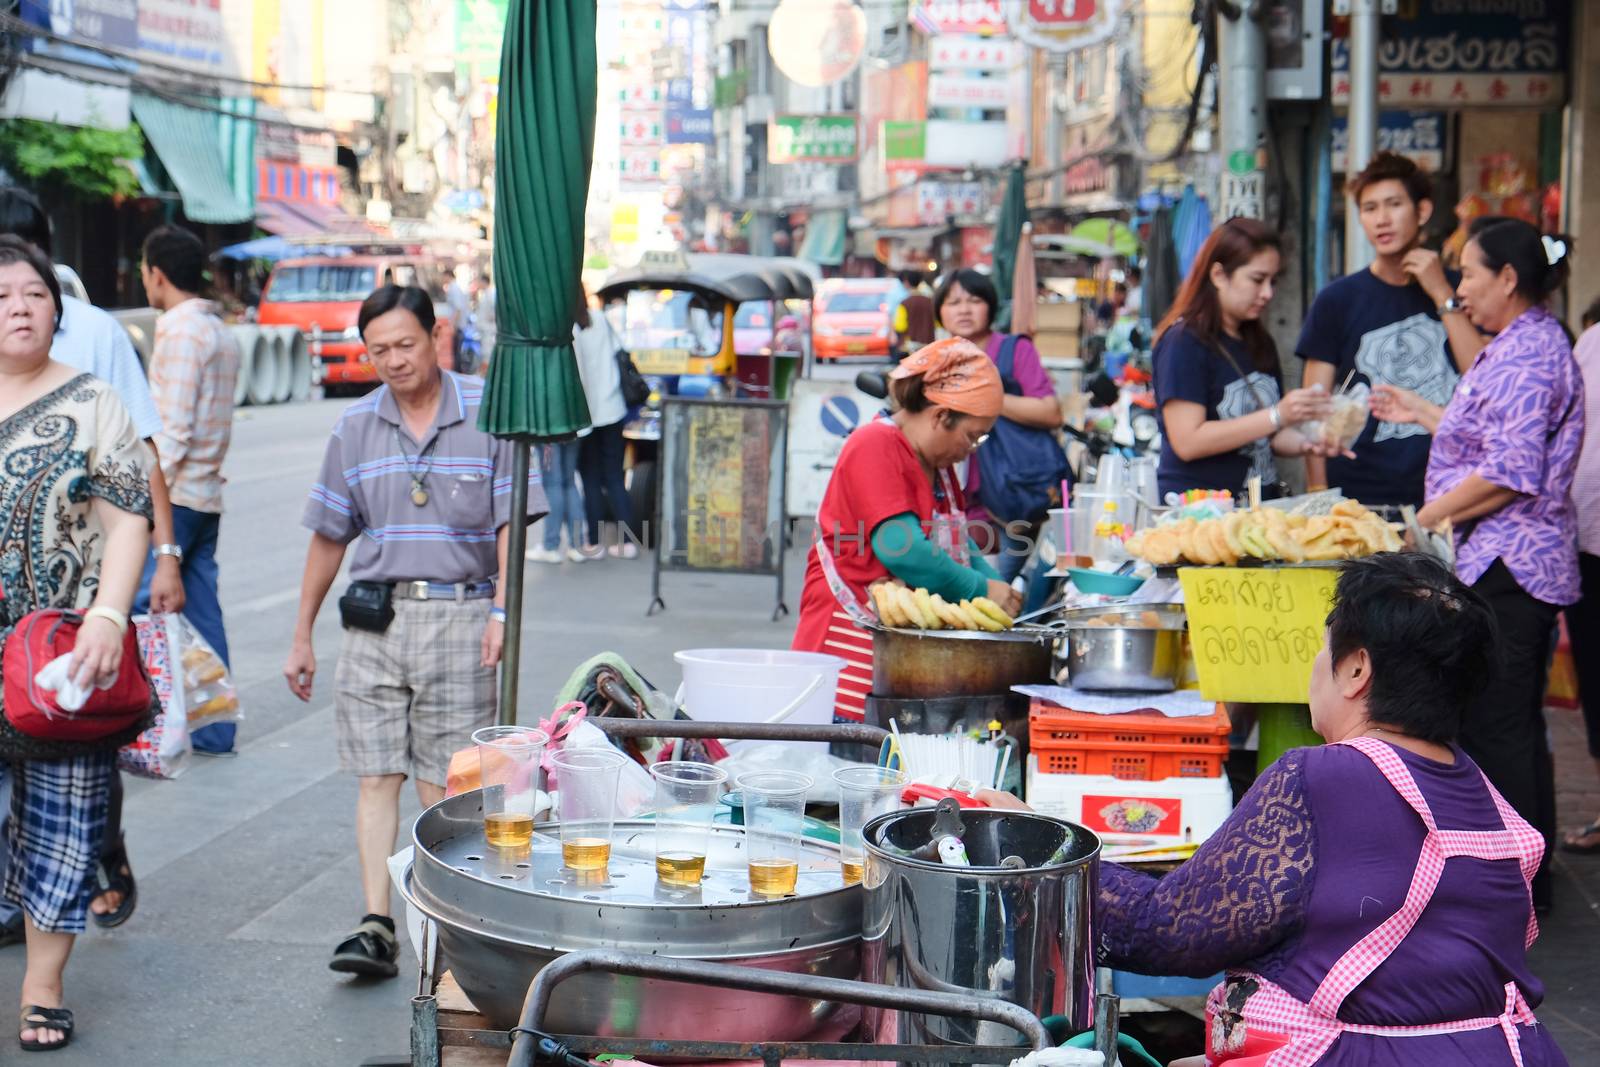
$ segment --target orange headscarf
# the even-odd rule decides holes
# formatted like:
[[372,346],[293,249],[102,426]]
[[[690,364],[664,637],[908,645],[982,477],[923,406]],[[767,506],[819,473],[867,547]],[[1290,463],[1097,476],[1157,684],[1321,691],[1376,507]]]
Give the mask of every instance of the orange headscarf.
[[982,349],[962,338],[947,338],[928,345],[907,356],[888,376],[897,380],[921,375],[924,383],[924,394],[930,402],[961,413],[978,417],[995,417],[1000,414],[1004,391],[998,370]]

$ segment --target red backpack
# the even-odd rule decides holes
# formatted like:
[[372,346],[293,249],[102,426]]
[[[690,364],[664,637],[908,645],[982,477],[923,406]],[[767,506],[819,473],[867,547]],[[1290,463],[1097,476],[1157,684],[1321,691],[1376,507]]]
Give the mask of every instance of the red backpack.
[[130,624],[123,636],[123,655],[116,682],[108,689],[93,689],[83,708],[66,712],[56,703],[53,691],[42,689],[35,683],[35,675],[55,658],[71,652],[84,617],[77,612],[43,609],[25,615],[6,639],[0,665],[3,677],[5,717],[17,731],[40,740],[92,742],[114,735],[141,721],[151,709],[153,690],[138,647],[135,629]]

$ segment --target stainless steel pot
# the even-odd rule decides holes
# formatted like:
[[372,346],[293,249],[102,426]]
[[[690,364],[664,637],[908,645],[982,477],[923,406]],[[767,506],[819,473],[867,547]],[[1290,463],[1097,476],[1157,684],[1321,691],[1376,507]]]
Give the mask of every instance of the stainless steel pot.
[[[407,878],[406,899],[434,921],[446,963],[476,1007],[497,1027],[515,1026],[531,979],[550,961],[577,948],[605,947],[837,978],[857,978],[860,972],[861,889],[842,886],[837,848],[806,840],[797,896],[779,899],[758,898],[749,893],[742,832],[736,827],[715,829],[705,879],[699,891],[669,890],[657,884],[654,871],[654,830],[650,821],[621,821],[614,831],[610,865],[605,881],[585,881],[561,864],[558,826],[544,823],[529,853],[505,855],[485,845],[479,791],[448,798],[421,814],[414,829],[415,857]],[[562,984],[546,1019],[555,1032],[658,1038],[745,1041],[798,1039],[814,1031],[835,1009],[830,1002],[729,991],[710,996],[697,986],[595,973]]]
[[1048,683],[1055,634],[1043,627],[1021,626],[1006,632],[938,631],[880,628],[873,629],[873,695],[891,698],[939,698],[1007,694],[1013,685]]
[[1166,692],[1176,689],[1182,678],[1185,617],[1180,605],[1120,605],[1070,611],[1054,624],[1065,636],[1063,657],[1071,685],[1079,689]]
[[[1092,832],[1073,824],[1037,814],[996,810],[963,810],[963,839],[972,867],[951,867],[902,855],[928,844],[935,815],[930,807],[880,815],[866,826],[864,973],[869,980],[900,987],[991,996],[1015,1003],[1038,1016],[1067,1015],[1076,1030],[1091,1024],[1094,967],[1089,923],[1097,889],[1100,842]],[[911,1013],[869,1016],[867,1023],[878,1039],[902,1043],[1007,1044],[1017,1039],[1004,1028],[981,1022]],[[1020,856],[1025,866],[1017,870],[999,866],[1009,856]]]

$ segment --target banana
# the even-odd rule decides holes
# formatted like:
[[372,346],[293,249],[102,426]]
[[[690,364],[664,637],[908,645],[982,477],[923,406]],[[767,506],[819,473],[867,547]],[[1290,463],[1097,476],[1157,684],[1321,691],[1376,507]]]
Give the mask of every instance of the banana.
[[909,625],[899,605],[896,595],[896,586],[891,583],[879,583],[872,590],[880,618],[887,627],[903,628]]
[[970,600],[962,600],[960,606],[965,617],[974,624],[971,628],[992,632],[1001,632],[1004,628],[1000,623],[989,617],[983,612],[974,607]]
[[910,628],[922,628],[923,624],[920,610],[917,606],[914,594],[910,589],[904,586],[899,586],[895,588],[896,606],[905,621],[903,625]]
[[989,598],[980,596],[971,601],[972,607],[985,614],[994,621],[1000,623],[1002,627],[1008,629],[1014,625],[1013,619],[996,603]]
[[951,604],[935,593],[930,597],[930,601],[935,611],[946,626],[955,630],[963,630],[968,628],[964,616],[956,605]]
[[1273,559],[1277,555],[1266,535],[1266,530],[1264,526],[1248,520],[1240,524],[1238,534],[1240,542],[1250,556],[1259,560]]
[[869,593],[874,608],[881,623],[885,626],[893,626],[890,609],[886,602],[886,585],[880,582],[869,587]]
[[942,620],[933,607],[929,592],[924,588],[919,588],[913,591],[913,597],[925,629],[936,630],[943,628]]

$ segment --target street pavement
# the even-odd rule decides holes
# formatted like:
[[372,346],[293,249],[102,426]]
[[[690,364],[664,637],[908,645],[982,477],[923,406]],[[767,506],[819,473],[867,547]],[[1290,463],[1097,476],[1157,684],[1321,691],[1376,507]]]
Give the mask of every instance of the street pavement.
[[[140,890],[139,910],[126,926],[81,937],[67,972],[67,999],[80,1028],[72,1046],[50,1057],[51,1065],[353,1067],[369,1056],[404,1053],[417,965],[407,949],[400,979],[377,983],[338,976],[325,969],[331,948],[362,913],[353,845],[354,780],[337,771],[330,689],[340,636],[333,603],[325,607],[316,633],[320,667],[315,698],[305,705],[291,697],[279,673],[293,626],[306,535],[298,517],[329,431],[344,401],[241,410],[234,435],[219,556],[235,678],[245,714],[237,759],[196,758],[187,774],[173,783],[129,779],[125,823]],[[672,651],[695,646],[784,647],[793,619],[772,623],[773,582],[758,578],[664,574],[665,613],[646,619],[650,568],[644,559],[529,567],[521,704],[524,720],[545,713],[572,668],[600,650],[620,651],[661,688],[672,689],[679,678]],[[1593,962],[1600,939],[1600,857],[1557,858],[1558,906],[1533,954],[1550,994],[1540,1013],[1575,1064],[1600,1063],[1600,1006]],[[1576,714],[1553,713],[1561,758],[1565,824],[1600,809],[1600,785],[1583,753]],[[0,989],[19,987],[24,953],[17,946],[0,952]],[[801,554],[790,552],[788,605],[798,604]],[[19,1059],[10,1038],[0,1037],[0,1063]],[[407,793],[407,814],[416,812],[415,794]]]

